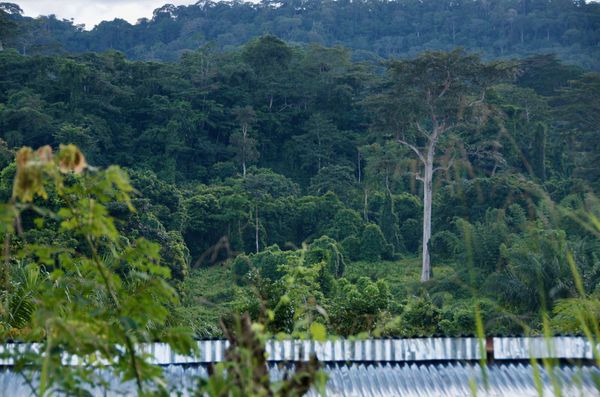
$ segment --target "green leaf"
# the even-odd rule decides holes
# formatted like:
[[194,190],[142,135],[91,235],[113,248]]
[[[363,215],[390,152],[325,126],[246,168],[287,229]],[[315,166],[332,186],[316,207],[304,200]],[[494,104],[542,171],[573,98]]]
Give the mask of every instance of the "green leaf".
[[35,226],[39,229],[42,229],[44,227],[44,223],[45,223],[43,218],[35,218],[34,221]]
[[325,341],[327,338],[327,332],[326,327],[322,324],[318,322],[313,322],[310,326],[310,332],[313,339],[317,341]]

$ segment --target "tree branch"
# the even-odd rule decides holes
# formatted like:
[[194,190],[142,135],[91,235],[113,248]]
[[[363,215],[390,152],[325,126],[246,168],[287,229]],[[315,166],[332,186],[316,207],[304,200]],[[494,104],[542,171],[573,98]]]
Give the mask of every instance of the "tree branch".
[[416,172],[408,172],[407,174],[412,176],[416,179],[424,183],[424,179],[422,175],[420,173]]
[[419,174],[415,174],[414,176],[416,177],[414,178],[424,183],[425,181],[423,177]]
[[481,94],[480,98],[473,101],[467,105],[467,107],[471,107],[476,104],[483,103],[485,99],[485,95],[486,93],[485,89],[484,89]]
[[450,71],[447,71],[447,75],[446,79],[444,83],[444,86],[442,90],[438,96],[438,99],[443,97],[446,93],[450,87],[451,81]]
[[455,156],[453,156],[448,162],[446,165],[446,166],[441,167],[437,167],[433,169],[433,170],[434,175],[437,171],[445,171],[447,172],[453,165],[455,160]]
[[430,111],[432,124],[434,130],[438,128],[438,122],[434,107],[431,101],[431,96],[429,92],[428,90],[427,103]]
[[438,140],[439,136],[440,136],[443,129],[439,126],[435,128],[434,129],[432,133],[430,137],[429,135],[429,151],[434,150]]
[[421,162],[425,163],[425,158],[419,149],[415,146],[403,140],[398,138],[397,140],[399,143],[408,147],[416,154],[421,161]]
[[419,122],[414,123],[416,124],[417,129],[423,136],[429,140],[431,139],[431,135],[428,132],[428,131],[423,128]]

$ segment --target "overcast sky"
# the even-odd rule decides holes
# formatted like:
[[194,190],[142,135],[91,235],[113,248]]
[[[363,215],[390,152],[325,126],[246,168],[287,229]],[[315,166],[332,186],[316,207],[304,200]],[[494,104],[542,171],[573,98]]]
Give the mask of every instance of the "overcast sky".
[[134,24],[140,17],[151,17],[153,10],[165,4],[185,5],[194,4],[198,0],[11,0],[5,0],[18,4],[23,10],[25,15],[35,17],[42,15],[54,14],[60,19],[69,19],[73,18],[76,24],[84,23],[87,30],[92,29],[95,25],[104,20],[112,20],[116,18],[124,19]]
[[92,29],[95,25],[104,20],[111,21],[116,18],[124,19],[134,24],[139,18],[146,17],[151,17],[153,10],[165,4],[185,5],[194,4],[198,0],[11,0],[5,0],[20,5],[26,16],[36,17],[40,15],[45,15],[54,14],[60,19],[69,19],[73,18],[76,24],[84,23],[88,30]]

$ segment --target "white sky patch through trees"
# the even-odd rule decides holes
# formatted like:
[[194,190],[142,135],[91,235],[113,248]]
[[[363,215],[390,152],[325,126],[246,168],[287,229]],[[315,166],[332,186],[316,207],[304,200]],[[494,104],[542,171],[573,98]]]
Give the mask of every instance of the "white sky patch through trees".
[[75,24],[86,24],[86,30],[90,30],[96,25],[104,20],[111,21],[117,18],[123,19],[133,24],[140,18],[151,18],[154,10],[166,4],[183,5],[195,4],[198,0],[4,0],[4,1],[16,3],[23,9],[24,15],[34,17],[41,15],[46,15],[55,14],[58,19],[73,19]]

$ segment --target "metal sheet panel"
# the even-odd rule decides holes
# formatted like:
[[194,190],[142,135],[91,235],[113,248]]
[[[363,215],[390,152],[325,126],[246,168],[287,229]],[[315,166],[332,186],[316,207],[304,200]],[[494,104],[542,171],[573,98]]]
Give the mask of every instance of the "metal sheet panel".
[[[538,337],[497,337],[493,338],[494,350],[494,358],[500,360],[510,360],[536,358],[582,359],[593,359],[593,343],[583,337],[554,337],[550,338]],[[600,350],[600,343],[595,347]]]
[[[477,364],[473,365],[456,363],[440,364],[362,364],[354,365],[332,364],[325,367],[329,377],[326,396],[406,396],[437,397],[441,396],[464,397],[474,396],[473,386],[477,396],[494,397],[506,396],[519,397],[538,397],[533,368],[529,365],[517,364],[493,365],[486,368],[488,382],[484,382],[483,369]],[[600,396],[600,392],[592,379],[592,375],[600,377],[600,370],[595,367],[557,367],[549,375],[543,368],[539,368],[544,396],[556,396],[555,391],[552,385],[551,375],[560,386],[561,396],[576,396],[583,395],[587,397]],[[310,396],[317,396],[315,392]]]
[[[477,396],[490,397],[508,396],[513,397],[536,397],[540,395],[536,386],[533,369],[530,365],[516,364],[492,365],[486,368],[487,376],[484,377],[482,368],[477,364],[462,364],[456,362],[443,364],[349,364],[331,364],[324,366],[329,378],[326,388],[326,395],[331,397],[344,396],[370,396],[387,397],[398,396],[441,397],[472,397],[474,389]],[[596,367],[577,367],[564,366],[554,368],[551,374],[547,373],[544,368],[539,368],[543,396],[556,396],[551,379],[559,384],[562,396],[582,396],[591,397],[600,396],[600,392],[592,380],[592,376],[600,376],[600,370]],[[191,396],[196,389],[198,378],[207,376],[207,365],[184,366],[178,365],[171,365],[164,368],[166,380],[173,393],[178,393],[182,396]],[[28,397],[32,394],[21,376],[3,369],[0,373],[0,392],[7,396]],[[112,392],[101,390],[93,390],[91,395],[100,396],[135,395],[135,386],[132,382],[121,384],[113,379],[108,379]],[[293,367],[270,364],[271,379],[282,379],[287,371],[292,371]],[[309,396],[318,396],[312,390]]]

